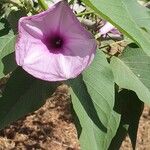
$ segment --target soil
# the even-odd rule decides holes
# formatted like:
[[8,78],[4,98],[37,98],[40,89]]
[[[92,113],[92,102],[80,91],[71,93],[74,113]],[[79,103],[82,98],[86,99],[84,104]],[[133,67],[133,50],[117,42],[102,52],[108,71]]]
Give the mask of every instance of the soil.
[[[55,94],[47,100],[46,104],[38,110],[30,114],[14,123],[10,125],[0,132],[0,150],[80,150],[79,142],[77,136],[77,132],[74,125],[73,120],[70,109],[71,105],[70,104],[70,100],[68,94],[67,88],[64,84],[63,86],[59,87]],[[137,142],[137,146],[136,150],[150,150],[150,108],[146,106],[141,117],[138,132]],[[121,146],[120,150],[132,150],[130,141],[128,137],[127,137]]]

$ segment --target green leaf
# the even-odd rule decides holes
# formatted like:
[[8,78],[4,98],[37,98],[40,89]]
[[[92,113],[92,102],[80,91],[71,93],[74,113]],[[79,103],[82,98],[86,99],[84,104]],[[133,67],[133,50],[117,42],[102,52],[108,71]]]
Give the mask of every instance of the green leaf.
[[112,68],[115,80],[116,83],[122,88],[129,89],[135,91],[139,98],[139,99],[148,104],[150,104],[150,57],[145,54],[142,50],[135,45],[134,44],[130,44],[124,51],[122,55],[119,58],[115,57],[112,58],[111,63]]
[[17,66],[15,60],[14,53],[15,39],[16,36],[13,33],[13,32],[10,27],[7,21],[5,20],[7,19],[1,19],[0,22],[0,45],[1,43],[0,50],[0,78],[1,78],[5,75],[14,70],[15,70],[16,66]]
[[7,125],[14,121],[15,121],[21,117],[25,116],[27,114],[36,110],[44,104],[46,100],[46,98],[52,94],[56,88],[57,84],[56,83],[52,83],[36,79],[30,75],[25,72],[22,68],[18,67],[13,73],[8,82],[6,85],[5,89],[1,98],[0,99],[0,129],[4,128]]
[[113,110],[114,104],[114,81],[112,73],[109,65],[103,52],[97,52],[96,57],[94,61],[90,67],[84,72],[82,76],[80,76],[77,78],[69,81],[69,83],[72,89],[71,92],[72,101],[74,110],[78,118],[76,120],[76,124],[80,141],[82,150],[107,150],[111,141],[115,134],[119,125],[120,119],[120,115],[119,115]]
[[136,96],[135,92],[127,90],[123,89],[125,90],[123,90],[116,94],[116,99],[115,110],[119,113],[121,114],[121,121],[119,127],[115,136],[113,139],[109,148],[109,150],[119,150],[120,147],[122,142],[128,133],[131,140],[133,149],[135,149],[136,145],[137,132],[138,128],[139,120],[142,113],[144,107],[144,103],[138,99],[137,94]]
[[[148,30],[150,31],[150,9],[147,8],[141,5],[138,5],[140,4],[135,1],[137,0],[132,0],[127,3],[128,10],[129,8],[131,12],[132,11],[132,14],[138,25],[139,26],[143,29]],[[134,10],[139,10],[137,11],[133,11]]]
[[18,30],[18,22],[21,17],[26,16],[27,16],[27,14],[25,10],[24,9],[20,9],[18,10],[11,10],[9,14],[8,15],[7,19],[14,33],[17,34]]
[[112,23],[113,24],[117,27],[125,34],[139,44],[146,53],[150,56],[150,49],[149,51],[150,43],[150,33],[145,30],[143,30],[143,27],[147,29],[148,28],[149,30],[150,20],[150,11],[147,9],[139,5],[136,0],[82,0],[82,1],[94,10],[105,19]]

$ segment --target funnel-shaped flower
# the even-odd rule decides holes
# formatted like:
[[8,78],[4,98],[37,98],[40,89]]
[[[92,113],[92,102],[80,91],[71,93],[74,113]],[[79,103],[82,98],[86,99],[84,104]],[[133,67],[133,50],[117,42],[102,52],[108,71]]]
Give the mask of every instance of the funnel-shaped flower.
[[18,65],[22,66],[24,70],[25,70],[32,75],[38,78],[49,81],[57,81],[66,80],[70,78],[74,78],[80,74],[91,62],[93,60],[96,48],[96,41],[92,38],[91,34],[86,31],[81,25],[66,2],[61,1],[53,6],[48,10],[36,15],[28,17],[24,17],[20,19],[19,24],[19,36],[16,45],[16,60]]

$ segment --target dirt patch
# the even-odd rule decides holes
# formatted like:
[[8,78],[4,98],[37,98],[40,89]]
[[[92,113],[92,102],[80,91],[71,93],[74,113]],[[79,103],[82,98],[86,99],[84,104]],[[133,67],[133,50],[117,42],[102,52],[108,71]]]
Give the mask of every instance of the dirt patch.
[[46,103],[43,107],[31,114],[11,125],[0,132],[0,149],[3,150],[7,150],[11,149],[18,150],[24,150],[29,149],[33,150],[36,149],[45,150],[79,150],[79,144],[76,131],[70,111],[70,102],[69,98],[67,94],[67,88],[64,86],[58,89],[56,93],[52,98],[48,99]]

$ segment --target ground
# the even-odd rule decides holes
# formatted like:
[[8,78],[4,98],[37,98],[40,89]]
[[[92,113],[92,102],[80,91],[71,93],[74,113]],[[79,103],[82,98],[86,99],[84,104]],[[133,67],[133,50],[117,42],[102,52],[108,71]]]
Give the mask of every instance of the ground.
[[[30,114],[16,122],[12,124],[0,132],[0,150],[80,150],[79,142],[77,136],[77,134],[71,113],[70,108],[71,106],[69,97],[67,93],[67,86],[61,86],[52,97],[48,99],[45,105],[35,112]],[[137,142],[137,146],[136,150],[150,150],[150,109],[146,105],[141,117],[138,132]],[[120,150],[132,150],[129,138],[127,137],[123,143]]]

